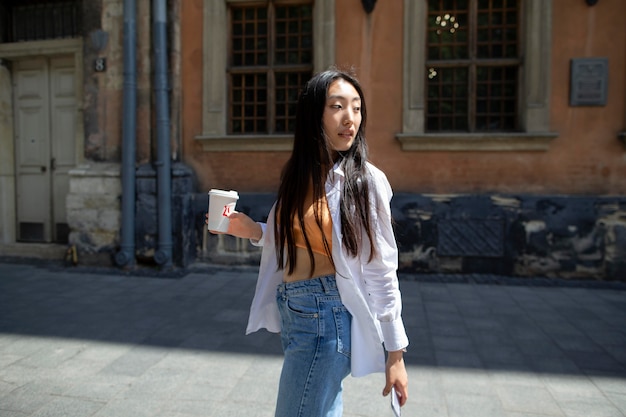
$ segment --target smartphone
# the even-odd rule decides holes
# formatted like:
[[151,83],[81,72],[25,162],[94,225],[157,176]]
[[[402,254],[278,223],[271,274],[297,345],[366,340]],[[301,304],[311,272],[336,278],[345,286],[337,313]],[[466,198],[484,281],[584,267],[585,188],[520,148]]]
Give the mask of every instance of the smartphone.
[[401,417],[401,408],[399,400],[396,392],[395,387],[392,386],[392,389],[390,394],[391,398],[391,407],[395,417]]

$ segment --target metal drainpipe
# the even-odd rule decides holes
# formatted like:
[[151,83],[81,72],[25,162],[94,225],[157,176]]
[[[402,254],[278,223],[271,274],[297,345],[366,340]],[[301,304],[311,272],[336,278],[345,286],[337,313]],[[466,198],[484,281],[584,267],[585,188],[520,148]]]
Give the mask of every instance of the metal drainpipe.
[[155,68],[154,81],[154,87],[156,106],[157,158],[155,164],[157,168],[158,216],[158,248],[154,255],[155,263],[169,269],[172,265],[171,187],[171,151],[169,134],[170,130],[168,93],[167,88],[167,37],[166,0],[153,0],[153,43]]
[[128,265],[135,266],[135,192],[136,128],[136,22],[136,0],[124,0],[123,8],[124,18],[124,37],[123,41],[124,51],[123,118],[122,143],[122,206],[121,245],[120,251],[116,253],[115,258],[116,264],[122,267]]

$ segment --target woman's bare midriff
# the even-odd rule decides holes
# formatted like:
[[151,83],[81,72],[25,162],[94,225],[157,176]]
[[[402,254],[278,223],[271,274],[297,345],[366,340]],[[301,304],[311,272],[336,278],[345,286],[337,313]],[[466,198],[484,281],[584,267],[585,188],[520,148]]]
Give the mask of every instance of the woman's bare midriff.
[[304,280],[327,275],[334,274],[335,270],[329,258],[328,257],[314,252],[313,254],[315,263],[315,267],[311,275],[311,263],[306,249],[297,247],[296,250],[296,264],[293,273],[287,276],[286,269],[283,278],[283,282],[292,282]]

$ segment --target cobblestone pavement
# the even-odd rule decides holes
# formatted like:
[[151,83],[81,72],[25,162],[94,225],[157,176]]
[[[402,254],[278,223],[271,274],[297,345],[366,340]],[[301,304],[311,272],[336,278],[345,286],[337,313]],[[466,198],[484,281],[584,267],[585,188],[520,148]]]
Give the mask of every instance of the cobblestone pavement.
[[[0,417],[69,417],[78,416],[115,417],[239,417],[272,416],[281,361],[279,338],[266,332],[243,336],[256,276],[256,268],[197,267],[175,278],[139,276],[112,271],[42,266],[0,262]],[[547,281],[532,281],[544,285],[524,285],[496,277],[403,277],[401,283],[404,305],[404,319],[411,342],[406,358],[410,379],[410,397],[402,415],[410,417],[626,417],[626,286],[547,285]],[[391,417],[388,398],[382,398],[383,376],[345,379],[345,417]]]

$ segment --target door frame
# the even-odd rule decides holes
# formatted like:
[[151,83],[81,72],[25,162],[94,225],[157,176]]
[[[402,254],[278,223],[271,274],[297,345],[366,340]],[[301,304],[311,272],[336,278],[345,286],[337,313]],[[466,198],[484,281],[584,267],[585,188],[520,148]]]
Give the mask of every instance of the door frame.
[[0,88],[0,245],[10,245],[16,243],[16,179],[15,142],[13,106],[13,88],[11,79],[10,62],[19,59],[39,57],[50,57],[60,55],[72,55],[74,59],[76,91],[76,103],[77,107],[75,149],[76,160],[74,165],[78,165],[84,162],[84,138],[83,103],[84,99],[83,50],[83,39],[63,39],[61,40],[50,40],[0,44],[0,86],[9,85],[10,89]]

